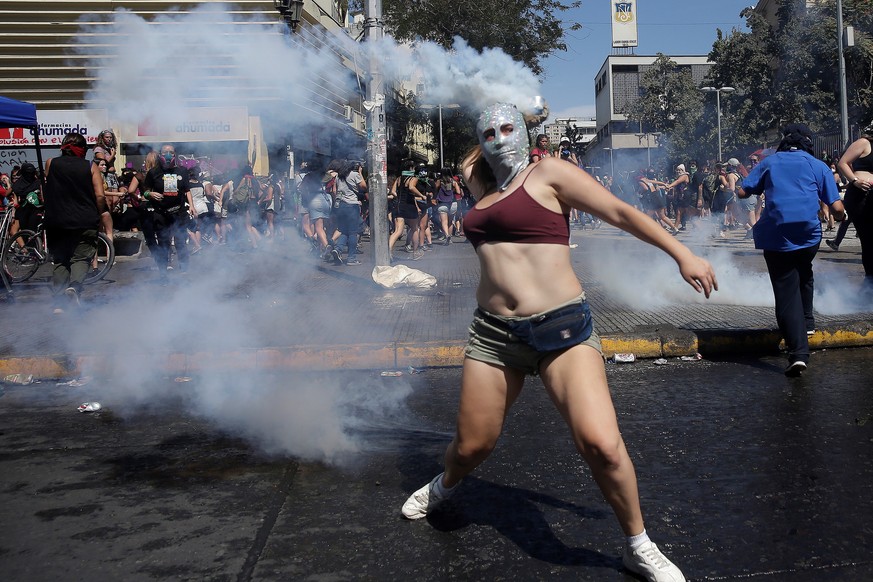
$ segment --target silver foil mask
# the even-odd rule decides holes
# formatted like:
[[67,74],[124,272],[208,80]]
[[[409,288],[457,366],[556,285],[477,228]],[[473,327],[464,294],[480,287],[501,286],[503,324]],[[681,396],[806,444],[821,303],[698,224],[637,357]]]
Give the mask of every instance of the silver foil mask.
[[[477,123],[477,133],[483,155],[494,173],[500,191],[504,191],[514,177],[528,165],[530,146],[526,126],[523,115],[514,105],[505,103],[497,103],[485,109],[481,114]],[[502,127],[509,124],[513,125],[513,130],[506,135],[501,131]],[[493,130],[493,139],[486,139],[486,131],[490,134]]]

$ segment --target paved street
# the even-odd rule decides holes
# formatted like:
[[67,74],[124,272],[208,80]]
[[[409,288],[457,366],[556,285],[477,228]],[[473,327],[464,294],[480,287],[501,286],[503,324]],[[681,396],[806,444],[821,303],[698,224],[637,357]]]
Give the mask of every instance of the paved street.
[[[54,385],[6,386],[0,407],[0,555],[5,580],[59,580],[632,580],[619,568],[620,531],[537,379],[531,379],[507,421],[504,437],[492,457],[464,483],[451,503],[428,520],[407,523],[398,516],[403,499],[438,472],[441,455],[453,429],[460,369],[446,368],[382,378],[378,370],[335,374],[205,375],[133,385],[125,377],[95,378],[81,387]],[[873,510],[871,349],[819,351],[807,376],[786,380],[778,357],[607,365],[622,430],[637,469],[648,528],[653,538],[692,580],[840,581],[867,579],[872,564],[867,549],[873,541],[866,519]],[[77,413],[77,405],[96,399],[105,407],[98,413]]]
[[[83,295],[83,313],[59,318],[51,315],[44,269],[32,282],[16,287],[16,303],[0,303],[0,316],[11,331],[0,340],[0,367],[4,373],[21,372],[50,377],[101,371],[153,369],[183,373],[201,369],[253,367],[283,369],[371,368],[458,364],[474,304],[479,265],[471,247],[461,239],[447,247],[436,247],[421,261],[405,263],[437,277],[436,289],[382,289],[371,281],[372,254],[367,246],[361,267],[326,265],[305,254],[301,241],[290,231],[287,239],[259,252],[235,253],[212,247],[194,257],[190,274],[171,273],[171,286],[159,287],[152,260],[119,261],[106,280],[88,288]],[[662,253],[608,226],[597,230],[573,230],[573,259],[587,292],[605,348],[650,357],[688,353],[775,352],[779,342],[772,306],[772,293],[760,252],[737,230],[726,239],[714,239],[702,230],[680,233],[680,239],[714,262],[721,288],[707,301],[682,281],[673,262]],[[862,271],[857,239],[850,235],[839,252],[821,250],[816,260],[817,325],[822,332],[811,339],[815,347],[873,344],[873,306],[857,304]],[[398,244],[397,257],[407,257]]]

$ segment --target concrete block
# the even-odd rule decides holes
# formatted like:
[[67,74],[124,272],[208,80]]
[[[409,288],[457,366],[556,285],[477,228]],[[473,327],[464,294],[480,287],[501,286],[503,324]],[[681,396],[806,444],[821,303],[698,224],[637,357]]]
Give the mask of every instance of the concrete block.
[[144,236],[142,232],[115,231],[113,234],[113,243],[115,248],[116,258],[123,257],[134,258],[138,258],[142,253],[144,245]]

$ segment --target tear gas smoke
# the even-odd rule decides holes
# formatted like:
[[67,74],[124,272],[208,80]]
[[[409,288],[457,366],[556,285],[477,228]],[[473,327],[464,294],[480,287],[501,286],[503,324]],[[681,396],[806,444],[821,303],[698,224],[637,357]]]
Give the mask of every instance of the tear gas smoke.
[[186,103],[197,105],[247,105],[252,113],[261,115],[264,126],[280,124],[290,128],[319,122],[321,105],[336,110],[360,97],[358,81],[339,62],[341,56],[355,64],[368,62],[372,55],[377,57],[388,82],[427,80],[426,94],[418,96],[426,103],[459,104],[476,110],[501,100],[524,106],[539,93],[539,82],[529,69],[498,49],[474,50],[462,38],[456,38],[451,52],[431,42],[418,43],[414,49],[398,45],[388,36],[375,43],[356,43],[340,36],[318,39],[324,44],[319,50],[312,47],[311,40],[293,44],[280,34],[276,22],[243,18],[217,5],[205,4],[186,12],[158,15],[152,23],[126,10],[118,9],[107,26],[115,36],[93,35],[93,19],[85,20],[79,46],[81,54],[96,55],[90,62],[95,79],[87,99],[110,109],[110,118],[134,124],[155,118],[172,121],[180,120]]
[[[243,17],[217,5],[203,4],[185,11],[157,15],[151,23],[123,8],[113,13],[108,24],[91,17],[83,19],[78,52],[89,57],[93,83],[87,100],[107,109],[113,122],[137,125],[157,120],[166,125],[182,121],[186,106],[245,106],[278,135],[291,134],[301,128],[336,123],[319,112],[327,108],[335,111],[361,97],[358,80],[340,62],[365,63],[376,54],[387,80],[428,81],[422,101],[481,108],[499,100],[524,105],[539,93],[539,83],[531,71],[498,49],[475,50],[458,37],[451,52],[426,41],[413,48],[398,45],[387,36],[377,43],[354,43],[351,39],[319,38],[323,46],[315,50],[317,31],[309,30],[289,42],[274,19]],[[391,383],[391,389],[374,382],[356,385],[353,391],[339,385],[278,385],[263,374],[239,380],[208,368],[185,387],[186,406],[193,412],[214,420],[221,428],[241,434],[270,452],[336,463],[385,444],[385,427],[400,435],[410,426],[402,404],[411,388],[403,379]],[[206,362],[211,354],[263,344],[252,336],[251,313],[229,290],[248,288],[249,301],[277,301],[277,290],[246,287],[256,264],[233,269],[226,263],[211,274],[198,274],[179,292],[162,290],[160,302],[154,296],[125,298],[118,305],[122,312],[135,314],[135,357],[123,357],[129,346],[120,345],[114,368],[103,374],[113,381],[102,398],[117,410],[156,406],[179,397],[160,376],[163,362],[142,354],[142,345],[164,355],[168,351],[201,354]],[[346,326],[330,309],[309,297],[289,298],[284,288],[278,301],[284,310],[304,314],[317,325],[341,330]],[[91,329],[115,329],[120,314],[114,309],[101,309],[89,314]],[[298,328],[276,332],[304,336],[307,328],[301,319],[288,318]],[[80,349],[82,337],[76,335],[69,344]],[[296,274],[305,279],[305,269]]]
[[[136,291],[88,314],[88,327],[62,331],[70,353],[80,353],[83,346],[94,346],[94,330],[115,330],[129,323],[128,339],[106,348],[115,366],[110,371],[84,370],[84,374],[105,375],[113,380],[102,395],[93,386],[88,390],[118,412],[168,403],[184,392],[187,408],[257,443],[268,452],[340,464],[375,445],[366,436],[392,431],[400,434],[412,426],[403,404],[411,388],[402,380],[386,385],[361,379],[354,387],[316,383],[276,384],[267,374],[238,379],[209,366],[182,390],[173,391],[162,375],[168,352],[195,354],[208,363],[213,355],[265,345],[262,338],[253,337],[254,330],[270,329],[272,345],[304,336],[311,326],[337,330],[337,338],[348,325],[314,293],[293,294],[297,282],[307,278],[309,266],[284,260],[280,280],[273,271],[259,270],[259,261],[224,261],[191,276],[183,288]],[[424,102],[480,108],[501,100],[524,107],[541,90],[534,74],[498,49],[475,50],[458,38],[451,53],[431,43],[420,43],[414,50],[385,39],[376,45],[334,41],[320,51],[287,42],[276,26],[231,14],[206,4],[191,10],[157,17],[155,26],[129,11],[117,10],[108,26],[115,36],[82,35],[80,53],[94,55],[91,74],[95,79],[88,100],[109,109],[110,119],[135,124],[156,118],[171,122],[184,111],[183,104],[248,106],[265,127],[279,127],[291,133],[300,127],[320,123],[319,103],[345,104],[351,97],[360,98],[358,81],[337,63],[343,53],[353,62],[367,62],[370,50],[379,56],[386,79],[428,80]],[[663,254],[640,243],[645,252],[606,254],[591,273],[619,299],[637,310],[703,299],[681,283],[675,264]],[[741,272],[731,265],[729,253],[711,255],[720,281],[719,302],[741,305],[772,305],[772,293],[766,276]],[[286,328],[252,323],[252,317],[269,317],[246,308],[247,302],[276,303]],[[92,20],[83,23],[83,32],[95,28]],[[240,300],[240,288],[249,297]],[[445,441],[450,435],[435,435]]]

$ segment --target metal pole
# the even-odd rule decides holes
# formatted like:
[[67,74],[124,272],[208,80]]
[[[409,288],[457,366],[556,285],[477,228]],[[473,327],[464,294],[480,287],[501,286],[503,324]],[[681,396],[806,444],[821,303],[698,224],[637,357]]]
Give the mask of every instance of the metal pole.
[[[367,113],[367,159],[370,179],[369,187],[371,234],[374,249],[375,263],[378,267],[390,265],[388,242],[387,207],[387,152],[386,137],[384,81],[379,60],[376,51],[372,51],[369,61],[370,81],[367,85],[367,100],[375,104]],[[366,0],[365,13],[366,41],[378,42],[383,36],[382,8],[381,0]]]
[[[647,144],[646,146],[647,154],[647,168],[651,167],[650,146],[650,136],[649,132],[645,132],[645,136]],[[641,135],[643,134],[642,129],[642,122],[640,119],[639,124],[639,132]]]
[[841,135],[843,148],[847,147],[849,142],[849,132],[848,121],[847,98],[846,71],[844,53],[844,36],[842,12],[842,0],[837,0],[836,6],[837,12],[837,29],[840,94]]
[[717,87],[716,91],[717,107],[717,128],[718,150],[718,161],[721,162],[722,160],[722,148],[721,125],[721,118],[720,97],[721,89]]
[[440,169],[445,168],[444,162],[443,139],[443,128],[442,105],[440,104],[438,105],[439,119],[439,123],[440,157]]

